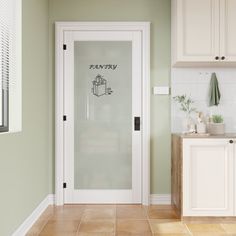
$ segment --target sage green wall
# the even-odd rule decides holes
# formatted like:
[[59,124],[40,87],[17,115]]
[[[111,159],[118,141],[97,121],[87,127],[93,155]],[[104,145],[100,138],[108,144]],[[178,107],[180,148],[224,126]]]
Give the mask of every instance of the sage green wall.
[[[0,135],[0,148],[1,152],[0,159],[1,163],[0,168],[1,189],[0,200],[0,235],[9,236],[32,212],[48,193],[54,192],[54,83],[54,21],[148,21],[152,22],[151,31],[151,86],[158,85],[168,85],[170,76],[170,0],[62,0],[49,0],[49,13],[48,9],[48,0],[23,0],[23,119],[23,131],[15,134],[6,134]],[[170,104],[168,96],[155,96],[151,95],[151,185],[152,193],[170,193]],[[49,59],[48,56],[48,36],[49,38]],[[50,73],[50,78],[48,81],[48,68]],[[48,33],[48,15],[49,19],[49,36]]]
[[49,114],[48,99],[49,99],[48,92],[48,0],[23,0],[23,101],[23,132],[12,134],[0,134],[0,177],[1,181],[0,206],[0,236],[10,236],[32,212],[42,200],[46,197],[49,192],[48,185],[49,179],[48,172],[49,174],[48,165],[49,161],[48,157],[49,153],[48,144],[48,118]]
[[[152,23],[151,28],[151,86],[164,85],[168,85],[170,76],[170,18],[171,0],[49,0],[49,9],[50,55],[49,59],[50,65],[50,74],[51,80],[50,85],[51,93],[54,94],[54,22],[57,21],[149,21]],[[170,192],[170,102],[168,96],[152,96],[151,97],[151,192],[162,194]],[[52,112],[50,120],[50,128],[54,127],[53,119],[54,115]],[[52,110],[54,109],[54,95],[49,102]],[[52,167],[52,184],[54,181],[54,170]],[[51,185],[51,190],[54,191],[54,184]],[[51,156],[54,156],[53,150],[51,150]],[[51,166],[54,167],[52,159]],[[54,140],[51,138],[52,145]]]

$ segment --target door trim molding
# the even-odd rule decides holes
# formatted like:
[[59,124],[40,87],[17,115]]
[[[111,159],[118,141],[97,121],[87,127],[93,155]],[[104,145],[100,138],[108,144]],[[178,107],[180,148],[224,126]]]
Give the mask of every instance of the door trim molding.
[[140,31],[142,35],[142,119],[142,192],[142,205],[149,205],[150,201],[149,197],[150,193],[150,22],[56,22],[55,25],[56,34],[55,49],[55,205],[64,205],[64,193],[63,189],[64,175],[64,129],[63,120],[64,110],[63,106],[64,102],[63,94],[64,86],[64,62],[63,64],[64,56],[63,50],[64,32],[67,31],[91,30],[112,31],[116,30],[119,31]]

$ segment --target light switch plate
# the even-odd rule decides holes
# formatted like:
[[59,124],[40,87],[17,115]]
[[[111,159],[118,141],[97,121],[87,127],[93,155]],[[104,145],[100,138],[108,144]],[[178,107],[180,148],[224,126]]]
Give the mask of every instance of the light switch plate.
[[157,86],[153,87],[153,94],[156,95],[169,95],[170,93],[170,88],[167,86]]

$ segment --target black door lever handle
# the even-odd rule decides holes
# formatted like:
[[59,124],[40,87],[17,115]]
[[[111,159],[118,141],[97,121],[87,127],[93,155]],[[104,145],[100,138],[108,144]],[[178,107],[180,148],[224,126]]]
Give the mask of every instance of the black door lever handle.
[[140,131],[140,117],[134,117],[134,130],[136,131]]

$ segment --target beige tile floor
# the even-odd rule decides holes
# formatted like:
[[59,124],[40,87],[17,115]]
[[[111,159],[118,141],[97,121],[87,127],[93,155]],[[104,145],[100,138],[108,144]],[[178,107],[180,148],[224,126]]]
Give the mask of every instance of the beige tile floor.
[[171,206],[156,206],[144,207],[140,205],[66,205],[62,207],[55,207],[51,206],[46,210],[27,234],[27,236],[108,236],[158,236],[213,236],[236,235],[236,224],[212,224],[208,222],[204,224],[195,223],[187,224],[182,223],[177,217]]

